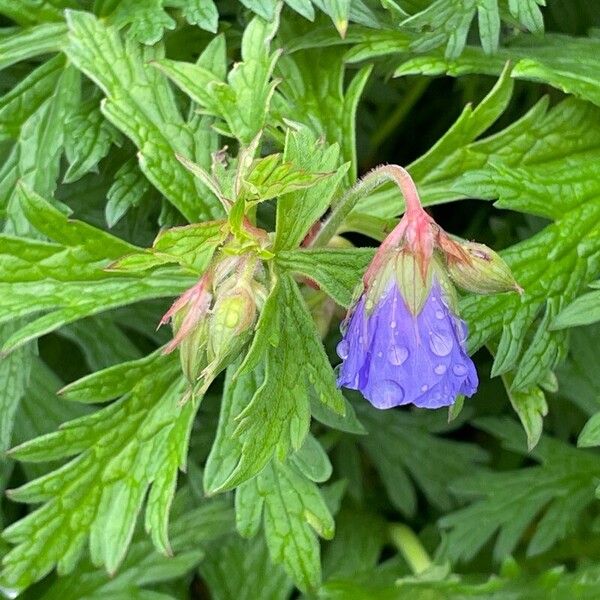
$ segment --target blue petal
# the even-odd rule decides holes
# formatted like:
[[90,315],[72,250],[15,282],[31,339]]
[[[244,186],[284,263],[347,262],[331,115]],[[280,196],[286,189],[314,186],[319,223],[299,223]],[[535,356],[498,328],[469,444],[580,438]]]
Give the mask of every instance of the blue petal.
[[439,284],[435,282],[421,312],[416,316],[409,311],[395,282],[391,282],[387,294],[381,298],[371,315],[366,314],[364,297],[360,300],[350,317],[344,337],[338,348],[343,361],[337,385],[359,390],[376,408],[386,408],[411,403],[423,408],[435,408],[451,405],[461,393],[470,397],[477,390],[478,380],[474,364],[465,351],[466,325],[445,305]]

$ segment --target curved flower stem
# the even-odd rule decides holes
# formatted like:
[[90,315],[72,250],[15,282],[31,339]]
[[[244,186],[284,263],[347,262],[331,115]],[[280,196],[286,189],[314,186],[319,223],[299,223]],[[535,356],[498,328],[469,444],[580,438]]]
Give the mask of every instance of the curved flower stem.
[[389,526],[389,532],[390,540],[401,553],[415,575],[422,573],[430,567],[432,563],[431,559],[415,533],[408,526],[398,523],[394,523]]
[[343,221],[356,205],[358,201],[380,185],[388,181],[394,182],[400,189],[404,197],[406,206],[406,213],[412,213],[422,209],[416,186],[409,174],[405,169],[397,165],[382,165],[371,170],[361,179],[343,196],[312,240],[311,246],[316,247],[326,245],[342,225]]

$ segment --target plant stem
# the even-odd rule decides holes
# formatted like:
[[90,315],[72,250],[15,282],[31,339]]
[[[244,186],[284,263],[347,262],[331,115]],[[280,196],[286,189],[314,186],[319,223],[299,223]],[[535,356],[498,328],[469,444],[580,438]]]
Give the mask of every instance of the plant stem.
[[396,548],[400,551],[414,574],[417,575],[423,572],[431,566],[432,562],[430,557],[417,536],[408,526],[398,523],[390,524],[389,531],[390,539]]
[[356,205],[360,199],[387,181],[392,181],[399,187],[404,197],[406,206],[406,212],[413,212],[417,210],[422,210],[417,190],[413,181],[408,172],[403,168],[397,165],[382,165],[373,169],[357,182],[338,202],[313,239],[311,247],[325,246],[336,233],[341,226],[344,220]]

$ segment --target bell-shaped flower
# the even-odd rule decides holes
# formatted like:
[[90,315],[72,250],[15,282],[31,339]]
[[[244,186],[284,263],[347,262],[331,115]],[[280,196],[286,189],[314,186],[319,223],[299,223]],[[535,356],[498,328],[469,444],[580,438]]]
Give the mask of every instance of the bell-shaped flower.
[[[342,325],[343,337],[336,350],[342,360],[337,385],[360,391],[375,407],[383,409],[408,404],[426,408],[436,408],[453,404],[459,395],[472,396],[479,386],[476,368],[466,351],[467,325],[458,315],[455,292],[448,273],[451,265],[454,273],[467,273],[471,289],[481,292],[486,290],[485,279],[494,276],[490,291],[520,290],[504,264],[501,270],[505,280],[502,285],[496,268],[491,276],[479,267],[480,255],[485,247],[477,247],[477,256],[473,257],[473,247],[452,240],[422,208],[414,185],[407,172],[400,167],[388,166],[406,198],[406,211],[399,224],[382,243],[364,277],[362,292]],[[496,266],[502,259],[490,251]],[[480,286],[471,281],[484,281]]]

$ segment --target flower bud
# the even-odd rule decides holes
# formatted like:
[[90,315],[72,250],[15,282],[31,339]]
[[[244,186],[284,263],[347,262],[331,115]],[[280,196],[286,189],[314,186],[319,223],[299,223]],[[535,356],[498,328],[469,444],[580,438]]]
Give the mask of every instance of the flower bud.
[[218,296],[210,316],[208,332],[208,361],[219,363],[232,352],[234,348],[240,348],[242,344],[240,337],[249,330],[255,321],[257,309],[256,303],[249,290],[243,283],[229,291]]
[[522,289],[515,280],[508,266],[498,254],[483,244],[472,242],[457,242],[465,252],[464,257],[460,258],[453,256],[447,255],[448,272],[453,281],[462,288],[468,291],[480,294],[488,294],[512,291],[522,293]]
[[162,319],[161,324],[171,319],[174,333],[172,341],[165,347],[164,352],[168,353],[179,347],[182,370],[196,392],[203,393],[220,371],[237,356],[250,336],[257,317],[257,313],[264,303],[267,292],[262,280],[263,269],[260,262],[254,257],[245,256],[231,257],[221,257],[211,265],[199,282],[180,297]]

